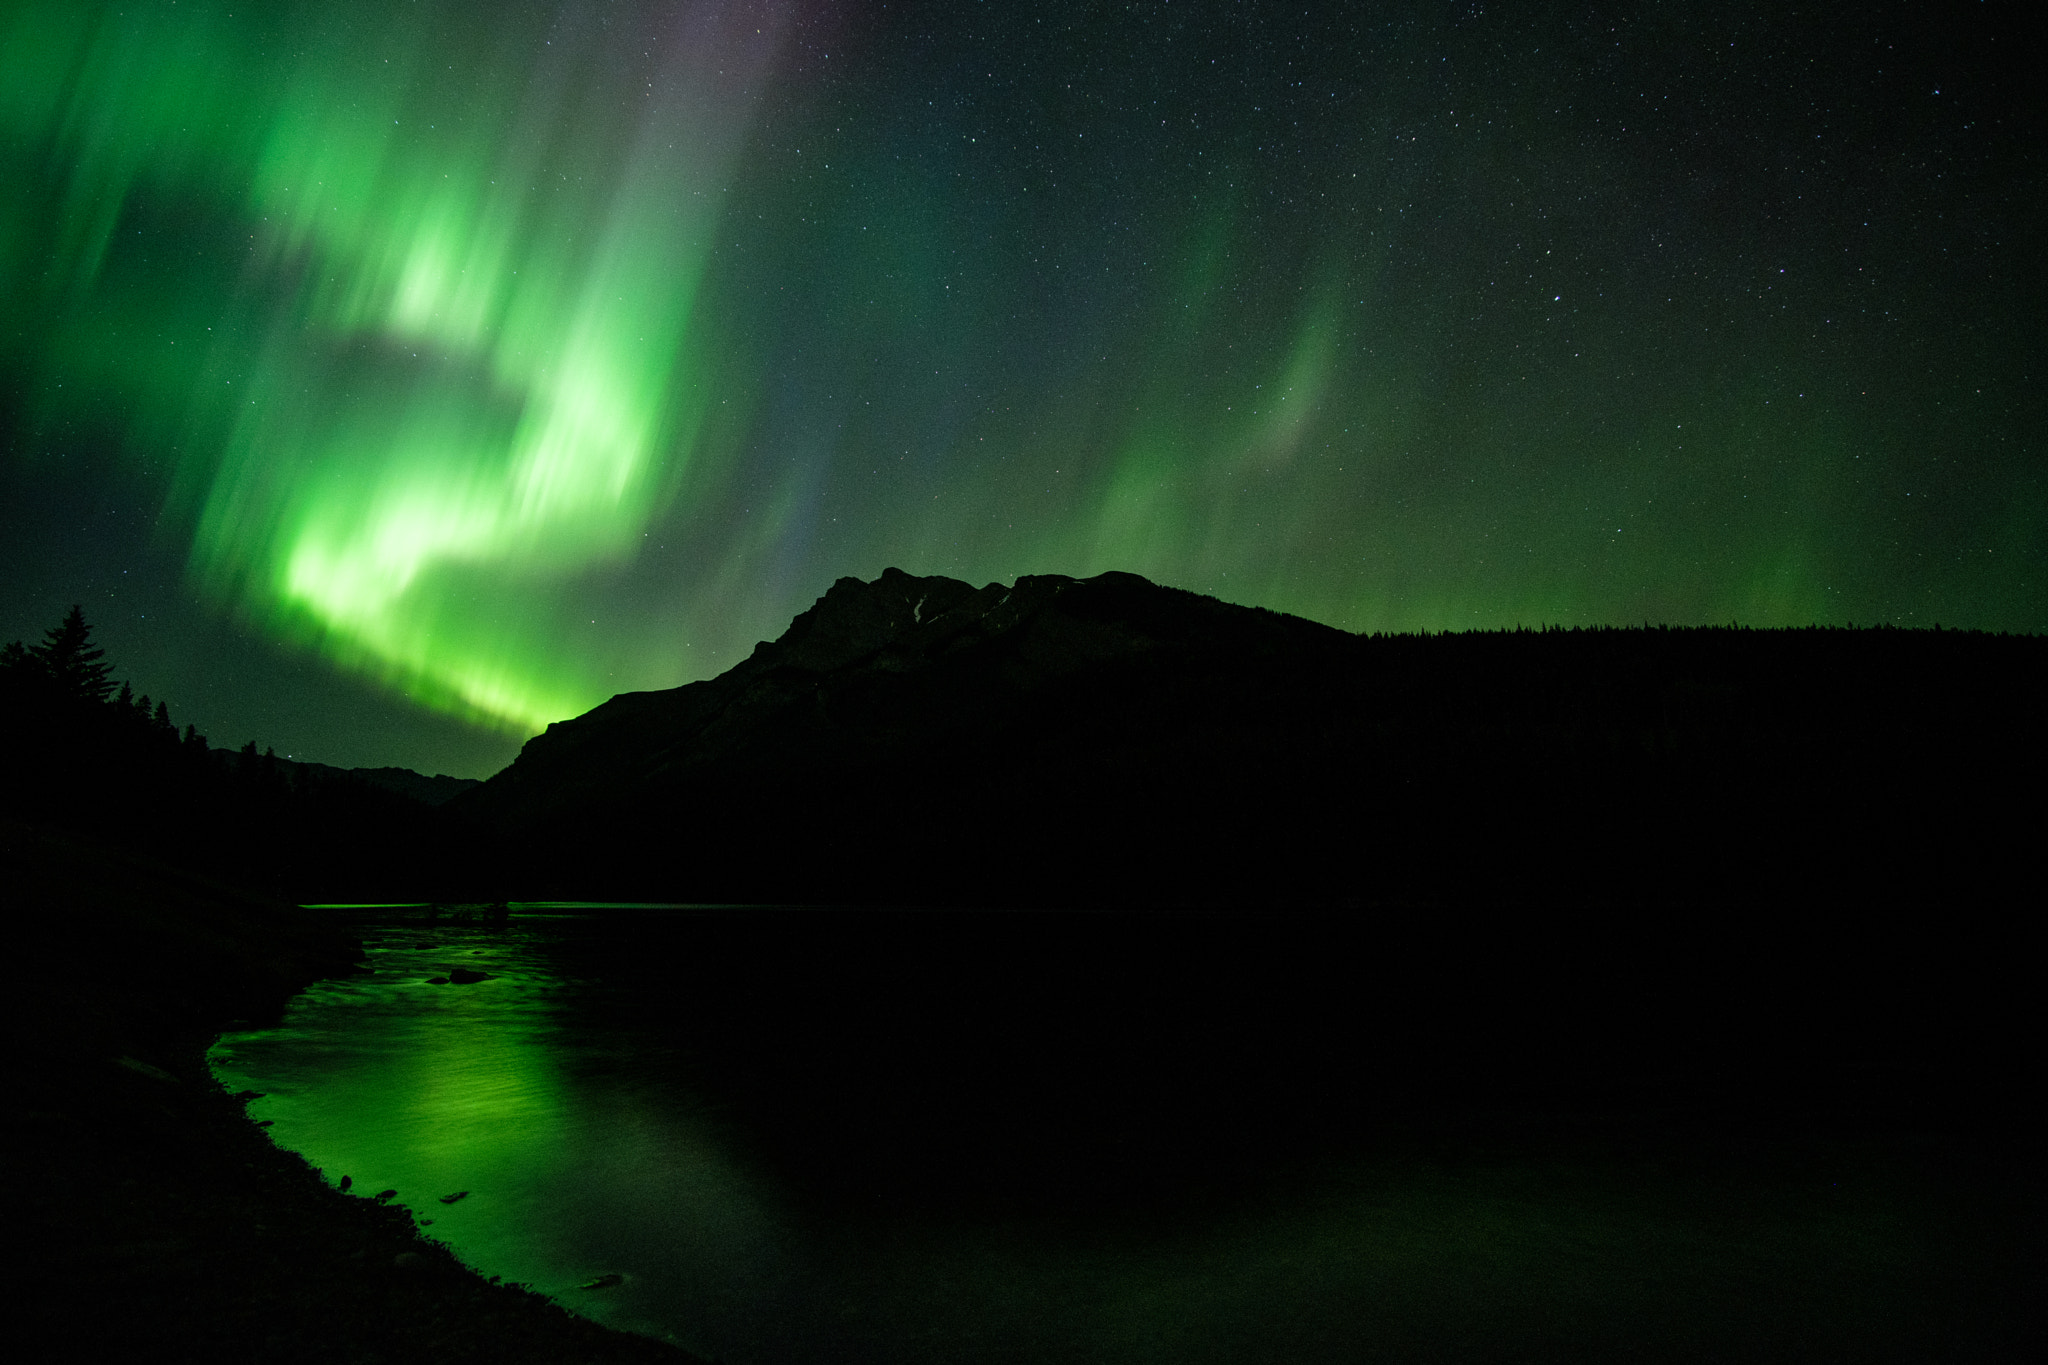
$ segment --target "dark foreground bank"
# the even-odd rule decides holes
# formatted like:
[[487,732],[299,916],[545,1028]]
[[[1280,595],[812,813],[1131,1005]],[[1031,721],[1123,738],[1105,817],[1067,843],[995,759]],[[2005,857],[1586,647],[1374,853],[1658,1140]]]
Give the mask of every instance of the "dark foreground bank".
[[7,1063],[10,1239],[23,1257],[13,1283],[22,1311],[6,1332],[12,1347],[36,1342],[33,1359],[240,1362],[690,1362],[696,1358],[659,1342],[609,1331],[517,1287],[486,1283],[418,1231],[408,1210],[337,1192],[295,1154],[276,1148],[207,1072],[204,1049],[229,1020],[274,1017],[307,982],[348,969],[357,952],[350,939],[319,919],[30,826],[0,825],[0,858],[12,944],[4,980],[15,1023]]

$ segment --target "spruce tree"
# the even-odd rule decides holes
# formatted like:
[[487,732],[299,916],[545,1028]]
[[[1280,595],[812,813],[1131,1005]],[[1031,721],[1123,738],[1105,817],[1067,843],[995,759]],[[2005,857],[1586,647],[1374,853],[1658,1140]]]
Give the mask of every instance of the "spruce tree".
[[97,702],[105,702],[116,686],[109,676],[113,666],[103,661],[105,652],[91,643],[91,627],[84,620],[81,605],[74,604],[61,624],[46,631],[44,641],[28,650],[61,694]]

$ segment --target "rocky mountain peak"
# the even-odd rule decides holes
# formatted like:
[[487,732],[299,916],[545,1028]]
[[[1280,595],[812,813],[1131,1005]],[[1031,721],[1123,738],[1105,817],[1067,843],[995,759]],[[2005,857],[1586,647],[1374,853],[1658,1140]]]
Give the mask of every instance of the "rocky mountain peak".
[[828,672],[870,655],[896,641],[920,625],[954,609],[978,594],[967,582],[941,576],[918,577],[891,566],[872,582],[842,576],[812,607],[797,616],[780,639],[758,646],[755,656],[765,662],[816,672]]

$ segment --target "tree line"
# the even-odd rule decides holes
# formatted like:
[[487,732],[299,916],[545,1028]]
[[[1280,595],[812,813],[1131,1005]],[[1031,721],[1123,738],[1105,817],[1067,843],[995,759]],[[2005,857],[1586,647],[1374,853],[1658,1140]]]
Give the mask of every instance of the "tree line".
[[345,774],[290,762],[250,740],[237,751],[218,749],[190,722],[178,728],[167,700],[136,693],[95,641],[80,604],[33,644],[17,640],[0,647],[0,741],[11,758],[12,779],[0,785],[0,816],[62,827],[166,862],[300,899],[380,899],[431,894],[431,868],[448,863],[441,821],[423,804]]

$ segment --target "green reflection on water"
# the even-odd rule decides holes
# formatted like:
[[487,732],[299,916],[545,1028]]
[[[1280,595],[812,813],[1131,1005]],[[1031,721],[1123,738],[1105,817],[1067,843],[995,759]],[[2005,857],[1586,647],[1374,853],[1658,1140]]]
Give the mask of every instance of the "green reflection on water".
[[[370,973],[319,984],[299,998],[279,1028],[225,1034],[209,1055],[216,1074],[231,1088],[264,1091],[250,1106],[251,1117],[274,1120],[271,1135],[337,1181],[348,1175],[358,1196],[395,1188],[397,1199],[476,1271],[535,1287],[610,1325],[666,1337],[669,1325],[658,1305],[673,1297],[673,1279],[705,1274],[707,1260],[727,1280],[762,1262],[773,1220],[756,1187],[672,1098],[656,1101],[606,1064],[607,1040],[566,1036],[559,1006],[564,990],[523,935],[430,925],[370,934]],[[455,965],[488,972],[490,979],[470,986],[428,984]],[[624,1269],[627,1282],[603,1294],[578,1293],[584,1281]],[[649,1259],[663,1263],[659,1275],[633,1273]]]
[[[389,1187],[473,1268],[546,1291],[580,1313],[742,1365],[962,1362],[1296,1362],[1794,1358],[1821,1341],[1839,1358],[1906,1359],[1938,1343],[1963,1275],[1912,1208],[1889,1156],[1818,1146],[1774,1175],[1728,1166],[1690,1170],[1654,1141],[1544,1156],[1525,1149],[1363,1153],[1253,1204],[1177,1221],[1014,1217],[944,1223],[883,1208],[826,1222],[798,1215],[708,1109],[672,1078],[656,1043],[578,1006],[602,985],[563,977],[548,954],[546,916],[525,915],[506,930],[415,924],[369,930],[373,971],[309,990],[277,1029],[224,1036],[212,1059],[227,1085],[267,1092],[250,1106],[276,1139],[364,1195]],[[455,964],[493,973],[468,988],[425,984]],[[626,1280],[600,1293],[576,1287],[609,1272]]]

